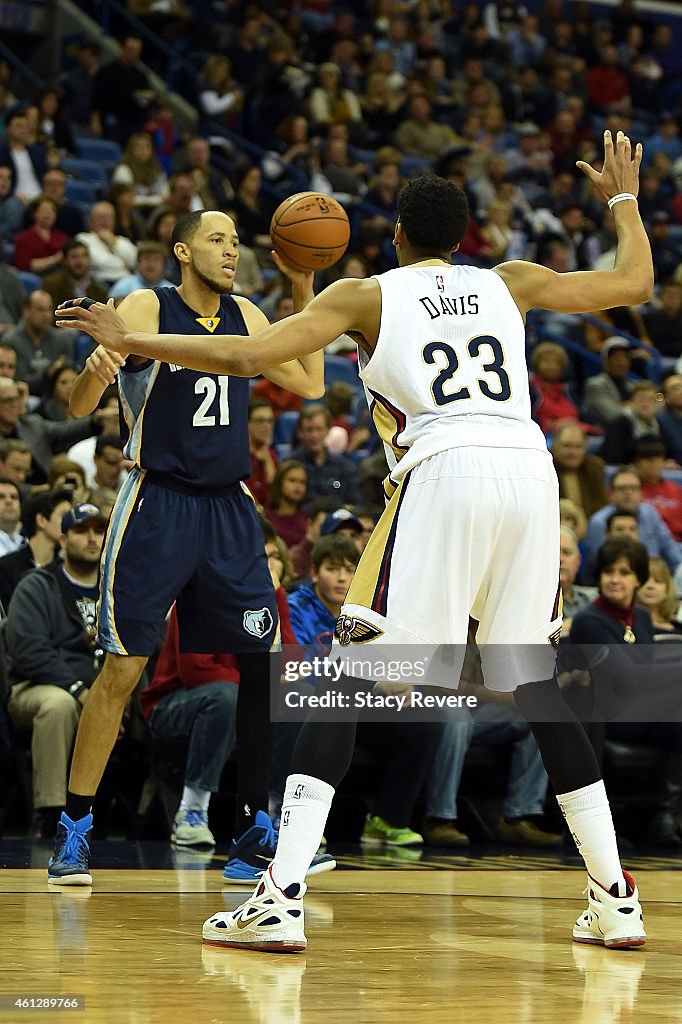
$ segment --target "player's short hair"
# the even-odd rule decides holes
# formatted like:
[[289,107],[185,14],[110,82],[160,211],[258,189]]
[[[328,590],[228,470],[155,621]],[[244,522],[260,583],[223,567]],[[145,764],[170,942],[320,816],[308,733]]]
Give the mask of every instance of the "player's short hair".
[[622,557],[626,558],[632,570],[636,576],[640,587],[649,579],[649,555],[645,546],[641,542],[625,537],[617,537],[605,541],[600,547],[597,552],[595,564],[595,576],[599,582],[602,574],[610,568]]
[[185,214],[177,220],[173,228],[171,239],[171,250],[177,263],[178,261],[174,251],[175,245],[179,243],[190,244],[200,226],[203,211],[196,210]]
[[449,181],[434,174],[426,174],[409,182],[398,196],[398,217],[410,245],[415,249],[433,253],[446,253],[458,246],[465,234],[469,218],[469,206],[466,194]]
[[333,533],[319,539],[314,546],[311,555],[311,565],[318,571],[325,561],[334,566],[341,566],[347,562],[356,567],[359,561],[360,554],[354,541],[349,537],[341,533]]

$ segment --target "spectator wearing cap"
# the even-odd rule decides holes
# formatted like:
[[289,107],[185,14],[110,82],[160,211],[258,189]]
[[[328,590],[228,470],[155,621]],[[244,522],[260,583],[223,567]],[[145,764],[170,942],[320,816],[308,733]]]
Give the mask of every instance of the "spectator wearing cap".
[[355,464],[347,456],[330,454],[325,444],[325,440],[330,426],[330,412],[325,406],[315,403],[305,406],[301,411],[295,433],[299,445],[292,453],[292,457],[302,463],[308,472],[307,500],[320,496],[334,497],[339,504],[355,506],[360,503]]
[[651,309],[644,314],[644,322],[652,342],[663,356],[678,358],[682,356],[682,283],[671,280],[663,282],[660,290],[659,299],[660,307]]
[[663,479],[663,472],[666,467],[667,455],[665,446],[658,436],[653,435],[642,438],[635,444],[632,461],[642,483],[642,500],[655,508],[677,542],[682,541],[682,487],[674,481]]
[[630,463],[633,459],[636,444],[641,438],[660,434],[660,427],[655,415],[657,404],[657,387],[652,381],[641,381],[633,385],[629,403],[623,410],[607,427],[604,442],[600,454],[606,463],[611,465]]
[[165,248],[161,243],[152,241],[144,241],[139,245],[137,253],[137,267],[136,272],[117,281],[109,290],[108,297],[117,300],[121,300],[133,291],[140,289],[162,287],[172,287],[172,283],[164,277],[164,267],[166,252]]
[[630,371],[632,358],[630,342],[619,336],[613,336],[605,340],[600,352],[602,364],[602,372],[586,380],[584,392],[584,407],[588,420],[604,429],[623,412],[623,403],[628,400],[632,392],[632,385],[627,378]]
[[18,727],[32,728],[33,804],[38,816],[36,826],[40,834],[51,836],[58,816],[65,804],[68,766],[81,708],[97,673],[102,652],[95,647],[98,568],[106,522],[96,505],[82,504],[66,511],[59,540],[64,556],[63,561],[44,568],[31,569],[17,584],[8,609],[6,635],[11,691],[8,708],[11,718]]
[[18,528],[20,523],[21,507],[21,499],[18,485],[7,478],[0,478],[0,556],[8,554],[15,551],[24,544],[25,540]]
[[62,529],[62,519],[71,506],[71,492],[67,490],[57,490],[50,492],[41,492],[30,497],[24,502],[21,512],[22,533],[27,542],[14,551],[0,558],[0,610],[6,615],[12,595],[21,577],[30,569],[49,565],[54,561]]
[[682,465],[682,374],[674,373],[666,377],[661,385],[664,399],[664,406],[658,410],[656,415],[661,429],[661,439],[669,455],[678,465]]
[[340,508],[326,516],[320,528],[320,538],[335,535],[348,536],[354,543],[361,555],[365,545],[364,535],[365,529],[360,519],[349,510],[345,508]]
[[[670,237],[671,216],[666,210],[658,210],[652,214],[649,220],[649,234],[652,257],[657,282],[664,282],[671,276],[682,261],[682,249]],[[682,346],[678,344],[678,351],[666,354],[680,355]]]
[[664,558],[673,573],[682,560],[682,550],[661,518],[656,508],[642,501],[642,483],[634,467],[624,466],[616,471],[612,478],[610,488],[610,502],[598,511],[590,518],[585,544],[588,554],[595,554],[604,540],[607,524],[612,514],[617,511],[630,514],[636,517],[640,539],[647,549],[649,554]]

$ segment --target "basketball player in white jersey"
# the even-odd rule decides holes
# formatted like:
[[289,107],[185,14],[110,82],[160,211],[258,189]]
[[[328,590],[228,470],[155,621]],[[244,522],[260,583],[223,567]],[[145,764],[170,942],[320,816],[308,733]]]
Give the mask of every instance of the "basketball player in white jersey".
[[[578,163],[613,211],[619,240],[614,270],[560,274],[519,260],[488,271],[450,263],[469,219],[466,195],[441,178],[427,176],[411,182],[401,193],[395,240],[400,268],[369,280],[344,280],[330,286],[302,312],[259,333],[256,339],[209,338],[131,334],[110,307],[70,308],[62,322],[86,331],[107,347],[208,371],[248,376],[293,357],[317,350],[344,332],[353,335],[359,345],[361,372],[376,425],[393,455],[385,511],[362,557],[337,625],[338,644],[362,643],[364,656],[373,643],[465,644],[469,617],[477,619],[486,685],[513,691],[517,705],[533,730],[560,805],[588,871],[589,906],[573,927],[574,940],[620,949],[640,945],[646,940],[635,881],[621,868],[609,805],[592,748],[581,726],[562,699],[554,671],[553,642],[561,627],[561,599],[558,587],[559,541],[558,484],[542,433],[531,420],[523,320],[533,306],[573,314],[647,301],[654,287],[651,253],[636,201],[642,150],[619,131],[616,144],[606,131],[603,170]],[[204,942],[260,950],[298,952],[306,948],[303,910],[304,876],[321,839],[334,792],[350,765],[356,721],[323,721],[319,712],[311,712],[299,735],[284,798],[277,854],[251,898],[234,912],[214,914],[203,926]]]

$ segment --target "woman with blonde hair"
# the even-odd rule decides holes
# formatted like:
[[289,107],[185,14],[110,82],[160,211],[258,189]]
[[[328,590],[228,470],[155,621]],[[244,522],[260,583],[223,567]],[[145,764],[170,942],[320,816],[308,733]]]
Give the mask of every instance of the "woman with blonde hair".
[[362,112],[357,98],[352,91],[341,86],[341,69],[334,62],[326,62],[319,65],[319,84],[313,89],[310,99],[311,122],[317,126],[344,123],[354,123],[359,124],[362,120]]
[[202,121],[214,121],[227,127],[234,127],[231,120],[235,112],[241,108],[243,99],[242,91],[232,77],[231,62],[227,56],[215,53],[206,60],[197,84],[198,104]]
[[135,207],[149,209],[158,206],[168,194],[168,179],[155,154],[151,137],[146,132],[136,132],[131,135],[127,143],[121,163],[114,169],[111,182],[132,185],[135,193]]
[[649,576],[647,580],[637,591],[637,602],[648,610],[653,624],[655,635],[682,634],[682,626],[676,618],[680,602],[676,593],[670,569],[664,559],[657,556],[649,556]]

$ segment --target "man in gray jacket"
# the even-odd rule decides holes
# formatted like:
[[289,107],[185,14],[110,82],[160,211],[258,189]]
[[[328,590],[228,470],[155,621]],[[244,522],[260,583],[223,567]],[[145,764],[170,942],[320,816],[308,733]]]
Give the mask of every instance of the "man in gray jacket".
[[629,399],[633,384],[627,379],[630,371],[632,359],[630,343],[624,337],[613,336],[605,340],[600,353],[602,362],[602,372],[588,379],[585,383],[584,401],[585,413],[590,422],[605,428],[623,412],[623,403]]
[[16,726],[32,729],[33,797],[38,829],[45,837],[52,834],[66,799],[67,772],[80,711],[99,668],[100,653],[95,646],[98,567],[106,522],[96,505],[82,504],[68,510],[63,517],[60,543],[64,553],[64,562],[30,570],[19,582],[9,604],[6,633],[11,689],[9,713]]
[[35,484],[45,483],[51,466],[53,454],[67,450],[76,443],[100,432],[102,415],[99,409],[91,416],[61,423],[46,420],[37,414],[22,414],[22,398],[16,382],[10,378],[0,377],[0,439],[18,438],[25,442],[30,448],[33,458],[33,468],[29,482]]

